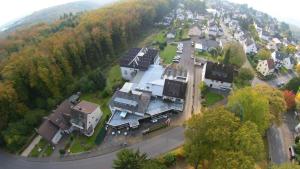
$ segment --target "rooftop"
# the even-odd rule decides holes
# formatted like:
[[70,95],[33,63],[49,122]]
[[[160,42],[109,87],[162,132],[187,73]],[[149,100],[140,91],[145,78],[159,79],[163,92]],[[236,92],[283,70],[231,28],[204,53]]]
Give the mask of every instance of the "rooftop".
[[231,83],[233,82],[233,78],[234,70],[233,66],[229,65],[221,64],[219,63],[207,62],[206,66],[205,77],[205,78],[209,79],[214,80]]
[[97,106],[97,104],[86,101],[82,101],[76,105],[71,109],[76,110],[83,113],[89,114],[94,112],[99,106],[98,104]]
[[158,50],[145,48],[132,48],[121,58],[120,65],[121,67],[125,67],[134,68],[142,70],[147,70],[150,65],[153,64],[155,59],[158,54]]
[[163,91],[163,95],[165,96],[178,98],[183,99],[185,98],[186,89],[187,87],[187,83],[185,82],[175,80],[171,80],[167,79],[166,78],[164,87]]

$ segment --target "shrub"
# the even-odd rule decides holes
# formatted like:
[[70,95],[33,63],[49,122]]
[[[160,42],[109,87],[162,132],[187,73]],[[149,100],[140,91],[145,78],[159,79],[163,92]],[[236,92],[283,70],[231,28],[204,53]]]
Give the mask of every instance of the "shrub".
[[66,151],[64,149],[60,149],[59,151],[60,155],[65,155],[66,153]]
[[176,157],[173,153],[170,153],[166,154],[163,158],[163,163],[168,167],[175,165],[176,161]]

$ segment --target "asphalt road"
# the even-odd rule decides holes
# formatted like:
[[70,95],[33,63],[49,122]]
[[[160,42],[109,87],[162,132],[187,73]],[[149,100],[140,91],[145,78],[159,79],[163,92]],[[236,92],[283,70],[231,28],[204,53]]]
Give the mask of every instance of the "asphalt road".
[[[77,160],[71,161],[73,160],[67,161],[46,160],[40,159],[29,159],[4,153],[0,151],[0,169],[108,169],[112,168],[112,163],[115,158],[117,152],[115,152],[99,156],[92,157],[84,159]],[[148,154],[151,157],[153,157],[169,151],[176,148],[184,143],[184,127],[176,127],[160,135],[144,141],[127,148],[137,149]]]

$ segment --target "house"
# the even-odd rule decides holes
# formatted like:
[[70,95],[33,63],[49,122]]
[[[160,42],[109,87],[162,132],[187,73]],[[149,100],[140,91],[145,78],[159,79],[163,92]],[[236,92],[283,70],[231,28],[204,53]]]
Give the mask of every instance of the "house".
[[122,88],[114,93],[109,105],[112,115],[106,124],[113,128],[122,128],[124,127],[135,128],[139,127],[141,121],[148,119],[153,119],[161,117],[163,114],[171,111],[182,112],[184,107],[184,101],[188,79],[187,71],[177,66],[173,65],[166,67],[164,67],[158,64],[153,64],[148,67],[148,69],[139,71],[130,82],[126,82]]
[[189,30],[188,35],[190,37],[199,37],[203,34],[202,33],[198,26],[195,26],[193,27]]
[[85,101],[81,101],[76,105],[71,108],[72,109],[71,114],[71,119],[70,121],[73,127],[79,130],[80,132],[89,137],[93,135],[94,131],[94,130],[102,116],[103,113],[102,112],[99,105],[89,102]]
[[272,53],[272,58],[275,64],[275,68],[277,69],[283,66],[284,67],[287,69],[291,70],[295,64],[295,62],[294,58],[287,54],[282,52],[276,51]]
[[253,54],[257,53],[258,50],[254,40],[249,38],[248,37],[245,41],[243,46],[244,46],[245,53],[248,54]]
[[148,69],[148,67],[152,64],[158,64],[159,62],[159,55],[158,50],[145,48],[132,48],[122,57],[120,61],[120,65],[121,69],[122,77],[124,80],[132,80],[139,71],[143,71]]
[[166,35],[167,39],[174,39],[176,36],[176,31],[174,30],[172,31],[171,31]]
[[208,62],[204,65],[203,70],[204,74],[203,72],[202,78],[204,82],[208,87],[221,90],[231,90],[232,88],[233,78],[234,74],[234,70],[233,66],[229,65],[222,64],[218,63]]
[[221,41],[212,40],[204,39],[200,39],[198,43],[195,44],[195,50],[201,52],[209,52],[214,49],[221,48],[223,48],[222,43]]
[[48,116],[37,130],[37,133],[50,143],[54,145],[58,144],[62,137],[71,133],[75,130],[78,130],[87,136],[92,136],[94,129],[101,118],[102,114],[101,110],[99,105],[85,101],[79,101],[79,95],[74,95],[64,101]]
[[271,59],[267,59],[269,60],[261,60],[259,61],[257,66],[256,69],[259,72],[264,76],[267,76],[272,74],[273,73],[274,73],[275,68],[275,64],[273,60]]
[[68,100],[65,100],[58,106],[56,110],[53,110],[52,114],[51,114],[47,117],[46,118],[39,128],[38,127],[37,133],[41,136],[47,141],[54,145],[58,143],[63,136],[64,134],[68,134],[72,131],[70,122],[66,119],[69,119],[71,110],[72,103]]
[[266,31],[263,31],[261,36],[261,40],[262,39],[266,41],[269,41],[270,39],[270,33]]

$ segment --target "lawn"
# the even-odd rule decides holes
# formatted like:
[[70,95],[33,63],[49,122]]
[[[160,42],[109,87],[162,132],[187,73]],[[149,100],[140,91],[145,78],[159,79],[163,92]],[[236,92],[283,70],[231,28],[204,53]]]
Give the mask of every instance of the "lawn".
[[[44,157],[50,156],[51,155],[53,151],[51,145],[49,144],[48,143],[46,140],[42,139],[40,141],[34,148],[29,155],[31,157],[39,157],[40,155]],[[50,146],[50,151],[49,149]],[[38,150],[40,149],[41,151]],[[43,153],[42,155],[40,154]]]
[[176,52],[177,48],[176,45],[172,45],[168,44],[164,49],[164,50],[160,52],[160,56],[163,61],[164,64],[170,64],[172,63],[172,59],[176,56]]
[[161,43],[165,42],[165,38],[166,30],[159,29],[155,29],[149,33],[138,45],[139,47],[143,47],[152,45],[152,44],[157,42]]
[[195,51],[195,56],[199,58],[203,58],[209,61],[216,62],[223,62],[223,56],[213,56],[208,52],[201,52]]
[[207,107],[208,106],[211,106],[220,101],[224,99],[224,95],[223,97],[222,95],[209,91],[204,95],[205,102]]

